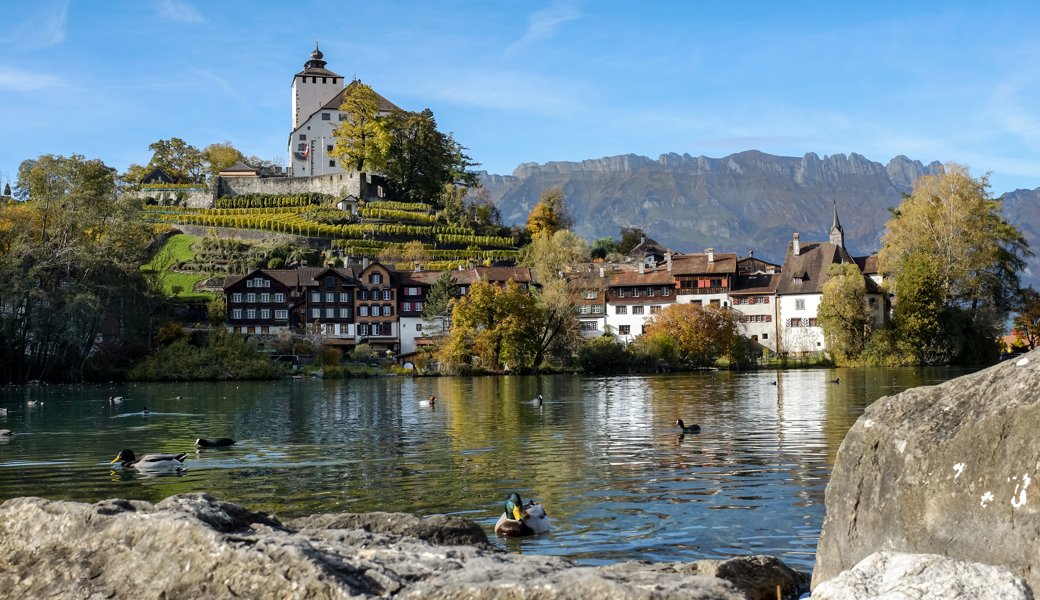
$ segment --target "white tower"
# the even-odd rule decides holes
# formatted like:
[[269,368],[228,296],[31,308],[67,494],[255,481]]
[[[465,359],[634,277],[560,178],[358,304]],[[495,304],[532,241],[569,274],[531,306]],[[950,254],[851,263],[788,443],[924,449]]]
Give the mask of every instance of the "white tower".
[[311,54],[311,60],[306,62],[304,70],[294,76],[292,87],[292,127],[294,131],[314,113],[331,100],[343,89],[344,85],[343,77],[330,71],[325,68],[326,61],[321,60],[323,56],[316,43],[316,48]]

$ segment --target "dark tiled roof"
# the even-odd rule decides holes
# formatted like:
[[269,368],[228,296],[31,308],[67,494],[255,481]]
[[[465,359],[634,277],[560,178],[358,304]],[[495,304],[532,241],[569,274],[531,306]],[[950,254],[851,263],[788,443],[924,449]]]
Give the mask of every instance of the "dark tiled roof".
[[878,269],[877,265],[878,261],[878,255],[875,254],[870,256],[858,257],[853,258],[861,271],[866,275],[878,274]]
[[673,275],[725,274],[732,274],[737,272],[737,258],[735,253],[714,253],[712,263],[708,262],[706,254],[701,253],[673,256]]
[[624,271],[613,274],[609,279],[609,285],[614,286],[655,285],[665,285],[674,286],[675,280],[672,274],[670,274],[663,268],[652,271],[650,269],[641,275],[636,271]]
[[234,165],[225,169],[221,170],[220,173],[248,173],[246,172],[258,173],[258,170],[253,168],[246,165],[240,161]]
[[343,77],[323,67],[309,66],[295,76],[313,76],[336,77]]
[[433,285],[442,275],[445,271],[423,271],[419,272],[409,271],[396,271],[400,285]]
[[761,274],[757,275],[739,275],[736,277],[729,293],[732,295],[744,295],[771,294],[775,293],[781,277],[781,274]]
[[649,255],[664,255],[670,251],[665,247],[648,236],[645,240],[630,250],[626,256],[641,260]]
[[[831,264],[851,263],[859,265],[846,249],[829,242],[809,242],[801,244],[799,256],[793,255],[793,242],[789,242],[777,293],[781,294],[822,293],[823,286],[829,279],[827,271]],[[877,285],[869,278],[865,277],[866,289],[867,293],[878,293]],[[799,283],[794,282],[794,277],[802,277],[803,281]]]
[[526,267],[476,267],[475,269],[479,280],[491,282],[504,282],[510,280],[519,283],[537,283],[533,269]]

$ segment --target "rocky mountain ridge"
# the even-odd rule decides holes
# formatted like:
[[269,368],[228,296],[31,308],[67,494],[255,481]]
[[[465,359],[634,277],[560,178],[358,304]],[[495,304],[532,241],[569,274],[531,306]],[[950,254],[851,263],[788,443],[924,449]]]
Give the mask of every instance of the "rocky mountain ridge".
[[640,227],[664,245],[683,252],[698,252],[710,246],[744,254],[753,249],[757,255],[777,261],[781,260],[788,242],[796,231],[805,239],[826,239],[832,221],[832,207],[837,205],[849,248],[856,254],[878,250],[889,207],[896,206],[920,175],[940,173],[942,166],[937,160],[927,164],[899,155],[883,165],[856,153],[819,156],[811,152],[799,158],[772,155],[752,150],[718,158],[671,153],[661,155],[657,160],[633,154],[573,162],[523,163],[507,176],[480,172],[480,177],[508,223],[522,223],[544,187],[561,186],[565,190],[578,233],[590,238],[617,235],[619,227]]

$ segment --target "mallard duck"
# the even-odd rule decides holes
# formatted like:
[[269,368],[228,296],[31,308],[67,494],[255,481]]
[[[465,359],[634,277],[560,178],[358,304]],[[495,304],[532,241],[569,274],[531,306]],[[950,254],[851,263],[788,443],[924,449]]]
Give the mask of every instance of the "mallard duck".
[[424,407],[427,406],[433,407],[435,403],[435,396],[431,396],[428,400],[421,400],[419,401],[419,405]]
[[140,414],[147,415],[151,413],[145,405],[142,409],[142,413]]
[[187,453],[175,454],[148,454],[144,455],[138,459],[132,451],[124,448],[110,464],[118,462],[125,468],[135,468],[139,470],[156,469],[162,469],[181,466],[187,456]]
[[111,395],[109,399],[110,403],[118,404],[122,402],[123,401],[123,397],[111,397]]
[[12,430],[6,429],[0,429],[0,437],[6,437],[13,436],[14,432]]
[[700,432],[701,428],[698,424],[694,424],[686,427],[682,419],[678,419],[675,424],[685,433],[693,433]]
[[513,492],[508,497],[505,503],[505,511],[501,516],[495,526],[494,530],[497,535],[514,536],[535,535],[545,533],[550,530],[550,520],[541,505],[533,501],[524,504],[518,493]]
[[237,441],[227,438],[203,439],[201,438],[196,440],[195,445],[197,447],[222,447],[234,445]]
[[182,400],[182,396],[181,395],[177,395],[175,398],[175,400]]
[[826,383],[835,384],[840,384],[841,378],[840,380],[840,377],[833,380],[830,380]]
[[532,402],[534,406],[538,407],[542,407],[543,403],[543,399],[541,394],[540,394],[535,398],[534,398]]

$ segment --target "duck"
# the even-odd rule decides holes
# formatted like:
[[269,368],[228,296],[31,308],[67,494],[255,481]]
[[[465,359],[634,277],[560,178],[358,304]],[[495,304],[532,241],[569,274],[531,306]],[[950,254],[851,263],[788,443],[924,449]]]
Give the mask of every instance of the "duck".
[[534,406],[541,408],[543,404],[543,399],[541,394],[540,394],[535,398],[534,398],[532,402]]
[[146,415],[150,414],[150,412],[146,406],[145,405],[142,409],[142,410],[141,414]]
[[0,429],[0,437],[9,437],[14,435],[14,431],[7,429]]
[[769,385],[773,385],[774,386],[778,385],[778,383],[777,381],[776,381],[769,382]]
[[140,470],[174,468],[181,466],[187,456],[187,453],[173,454],[147,454],[137,458],[132,450],[124,448],[110,464],[118,462],[125,468],[134,468]]
[[175,400],[182,400],[182,396],[181,395],[177,395],[175,398]]
[[233,439],[227,438],[204,439],[200,438],[195,441],[195,447],[224,447],[233,445],[237,442]]
[[31,400],[26,402],[27,405],[30,406],[42,405],[42,401]]
[[6,416],[8,413],[8,409],[6,408],[0,408],[0,416]]
[[840,384],[841,378],[840,380],[840,377],[833,380],[830,380],[826,383],[835,384]]
[[533,501],[524,504],[518,493],[512,491],[505,502],[505,510],[496,524],[494,530],[497,535],[514,536],[536,535],[549,532],[551,524],[549,518],[541,505]]
[[428,400],[420,400],[419,403],[420,406],[428,406],[433,407],[435,403],[435,396],[431,396]]
[[109,399],[110,403],[118,404],[122,402],[123,401],[123,397],[113,397],[111,395]]
[[683,433],[693,433],[700,432],[701,428],[698,424],[694,424],[686,427],[682,419],[678,419],[675,424],[681,429]]

